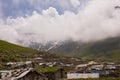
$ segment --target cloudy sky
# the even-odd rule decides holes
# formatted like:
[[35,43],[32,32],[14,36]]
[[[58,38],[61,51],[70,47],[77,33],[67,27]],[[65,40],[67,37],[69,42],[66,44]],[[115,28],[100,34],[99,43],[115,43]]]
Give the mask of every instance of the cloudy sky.
[[78,41],[91,41],[103,39],[110,37],[120,36],[120,8],[115,8],[116,6],[120,6],[120,0],[0,0],[0,39],[3,40],[17,44],[25,45],[29,45],[32,42],[46,43],[52,41],[63,41],[69,39],[75,40]]

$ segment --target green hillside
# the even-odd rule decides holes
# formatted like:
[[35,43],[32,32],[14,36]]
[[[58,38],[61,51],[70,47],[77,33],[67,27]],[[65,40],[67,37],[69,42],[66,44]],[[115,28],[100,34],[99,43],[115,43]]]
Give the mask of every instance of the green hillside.
[[18,61],[22,59],[19,57],[28,57],[34,55],[32,54],[38,51],[31,49],[24,47],[23,47],[13,44],[0,40],[0,62],[5,62],[14,61]]
[[84,58],[91,59],[95,59],[110,60],[115,60],[119,61],[120,59],[120,37],[115,37],[117,38],[109,38],[107,39],[94,42],[82,43],[83,42],[68,41],[63,44],[52,49],[51,50],[50,52],[54,53],[58,53],[69,56],[79,57]]
[[96,58],[100,59],[113,60],[118,60],[119,62],[120,58],[120,38],[111,38],[101,41],[90,43],[86,44],[83,48],[81,48],[80,52],[82,52],[81,56],[86,56],[86,58]]
[[107,39],[100,41],[88,43],[83,46],[77,51],[74,52],[76,53],[75,56],[77,55],[78,57],[78,55],[82,57],[88,58],[92,59],[90,58],[94,59],[93,58],[97,59],[110,60],[115,60],[119,61],[120,59],[120,38],[111,38]]

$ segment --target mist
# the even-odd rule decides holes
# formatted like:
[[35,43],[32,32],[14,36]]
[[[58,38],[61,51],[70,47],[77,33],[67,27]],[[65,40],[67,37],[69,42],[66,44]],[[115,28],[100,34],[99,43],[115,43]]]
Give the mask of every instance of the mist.
[[2,19],[0,19],[0,39],[3,40],[13,43],[21,45],[27,46],[32,42],[37,42],[45,44],[52,41],[64,41],[68,39],[71,39],[75,41],[81,41],[85,42],[92,41],[101,40],[110,37],[115,37],[120,35],[120,8],[115,8],[115,7],[120,5],[120,1],[118,0],[91,0],[81,9],[80,7],[81,3],[79,0],[75,0],[75,2],[72,0],[72,3],[74,7],[77,7],[77,13],[71,12],[73,11],[69,11],[65,10],[63,14],[59,14],[55,7],[49,7],[48,9],[42,10],[42,12],[41,14],[36,11],[33,11],[31,16],[26,14],[26,17],[24,17],[20,16],[16,18],[8,17],[6,21],[5,21]]

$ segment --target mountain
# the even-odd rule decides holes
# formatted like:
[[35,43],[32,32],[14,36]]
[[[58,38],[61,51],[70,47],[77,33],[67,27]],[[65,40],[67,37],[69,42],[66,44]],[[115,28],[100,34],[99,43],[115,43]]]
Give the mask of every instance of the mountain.
[[78,42],[71,42],[73,41],[69,42],[71,41],[65,43],[62,45],[53,49],[52,48],[50,52],[56,52],[54,53],[60,52],[58,53],[63,53],[69,56],[72,56],[79,57],[77,56],[85,58],[91,59],[95,58],[93,59],[98,59],[113,60],[120,60],[120,37],[116,37],[118,38],[111,38],[99,41],[93,42],[84,43]]
[[45,44],[40,43],[36,42],[30,42],[32,43],[28,46],[31,48],[44,51],[50,51],[52,49],[57,47],[57,46],[62,44],[62,42],[56,41],[54,42],[49,42]]
[[[44,51],[45,50],[52,53],[65,55],[67,56],[71,56],[84,58],[91,59],[96,59],[111,60],[120,60],[120,37],[116,37],[114,38],[110,38],[98,41],[84,43],[79,41],[75,41],[69,40],[62,42],[56,43],[58,44],[51,43],[50,45],[50,42],[48,47],[48,44],[44,45],[39,45],[43,48],[39,48],[39,49],[43,49],[44,47]],[[47,50],[46,48],[47,46]]]
[[29,48],[23,47],[13,44],[0,40],[0,62],[6,62],[13,61],[17,61],[22,60],[19,58],[25,56],[23,57],[32,56],[35,54],[32,54],[37,52],[37,50],[34,50]]

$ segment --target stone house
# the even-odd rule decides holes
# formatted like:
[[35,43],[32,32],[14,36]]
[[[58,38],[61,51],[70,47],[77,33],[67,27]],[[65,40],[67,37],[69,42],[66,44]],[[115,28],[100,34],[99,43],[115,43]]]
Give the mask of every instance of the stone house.
[[[63,68],[59,68],[55,70],[49,70],[44,72],[38,71],[41,73],[45,75],[48,79],[49,80],[59,80],[63,79],[67,77],[67,73],[65,72]],[[52,69],[54,68],[50,68],[48,69]],[[44,68],[43,67],[43,69],[44,69]]]

